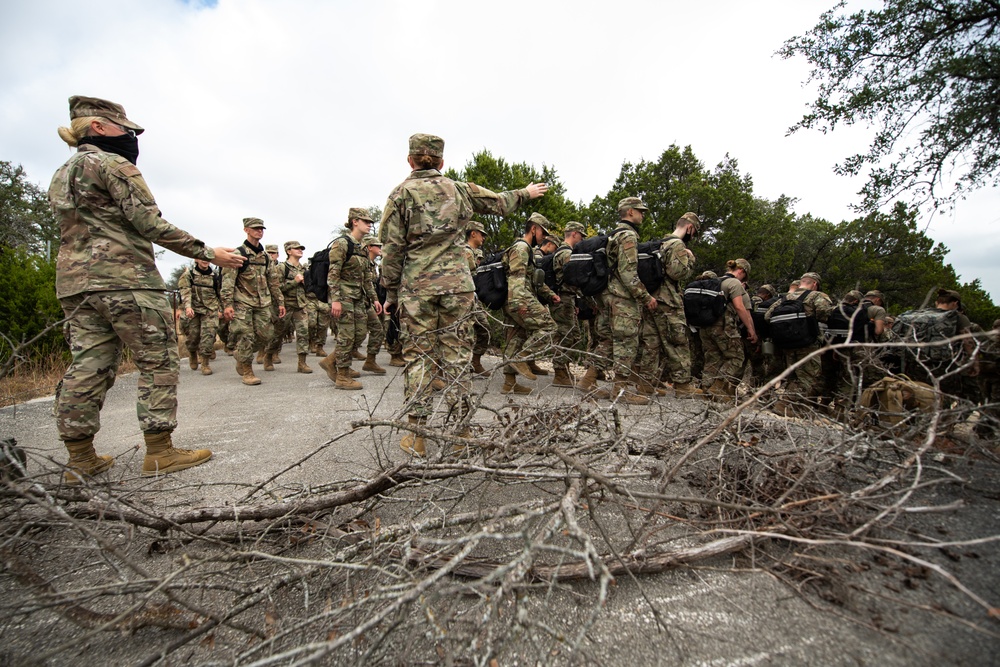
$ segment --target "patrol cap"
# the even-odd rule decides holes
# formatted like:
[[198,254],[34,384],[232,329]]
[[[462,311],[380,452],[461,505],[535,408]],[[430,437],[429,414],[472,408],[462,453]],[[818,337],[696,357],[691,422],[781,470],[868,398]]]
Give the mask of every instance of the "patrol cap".
[[144,128],[128,119],[124,109],[121,105],[98,98],[82,96],[73,96],[69,98],[70,116],[71,120],[76,118],[97,116],[105,118],[125,127],[132,129],[137,135],[144,132]]
[[751,265],[749,261],[745,259],[741,258],[734,261],[737,267],[742,269],[749,275],[751,271]]
[[269,253],[278,253],[278,248],[277,244],[268,244],[266,245],[265,246],[265,251]]
[[409,155],[426,155],[436,157],[443,157],[444,141],[441,137],[428,134],[419,133],[412,135],[409,139]]
[[682,224],[693,224],[696,231],[700,231],[701,221],[700,217],[696,214],[692,212],[686,212],[678,221],[678,226]]
[[473,220],[468,223],[467,227],[467,231],[477,231],[483,234],[488,236],[489,234],[483,225],[480,221]]
[[545,237],[544,242],[547,243],[551,243],[558,246],[561,240],[555,236],[550,234]]
[[704,279],[710,278],[713,279],[718,277],[718,276],[714,271],[708,270],[703,273],[699,278]]
[[252,217],[248,217],[243,219],[243,228],[260,229],[266,229],[264,222],[260,218]]
[[858,290],[850,290],[845,296],[845,298],[851,298],[852,302],[860,302],[865,296]]
[[382,247],[383,244],[373,235],[369,234],[362,237],[361,244],[363,247],[374,246]]
[[644,204],[640,198],[636,197],[627,197],[620,200],[618,204],[617,210],[619,214],[631,208],[642,211],[647,211],[648,207]]
[[545,216],[537,212],[533,212],[529,217],[528,221],[541,227],[546,236],[550,235],[548,227],[551,224]]
[[880,299],[885,304],[885,299],[883,293],[878,290],[871,290],[864,294],[864,298],[876,298]]
[[578,232],[582,235],[586,236],[586,230],[583,224],[579,222],[575,221],[569,221],[564,227],[564,235],[573,232]]
[[960,293],[954,290],[943,289],[939,289],[935,301],[951,303],[960,301],[961,297]]
[[351,221],[357,219],[365,220],[372,223],[374,222],[367,209],[358,207],[351,207],[349,211],[348,219],[344,226],[350,229],[351,227]]
[[760,292],[764,292],[768,293],[772,297],[777,294],[776,289],[772,285],[768,284],[764,284],[759,287],[757,291]]
[[804,280],[808,279],[813,281],[817,284],[821,284],[821,278],[819,274],[815,272],[807,272],[801,276],[800,280]]
[[298,241],[286,241],[284,244],[284,249],[287,254],[290,249],[297,249],[304,250],[305,246],[301,245]]

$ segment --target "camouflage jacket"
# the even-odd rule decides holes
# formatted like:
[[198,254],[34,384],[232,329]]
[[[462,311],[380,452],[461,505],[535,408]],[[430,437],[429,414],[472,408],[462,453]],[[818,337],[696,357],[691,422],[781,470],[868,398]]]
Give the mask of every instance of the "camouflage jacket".
[[304,267],[300,265],[296,266],[287,261],[277,264],[279,281],[281,282],[281,289],[284,299],[284,304],[287,310],[296,310],[303,309],[307,306],[304,282],[296,282],[295,278],[299,275],[304,275]]
[[671,234],[664,238],[661,248],[661,258],[664,268],[664,280],[660,287],[653,296],[661,303],[673,309],[683,309],[683,296],[684,286],[690,279],[693,273],[695,262],[693,254],[689,253],[684,241],[675,235]]
[[185,267],[177,282],[181,297],[183,309],[191,308],[197,314],[218,314],[221,310],[215,272],[211,268],[207,269],[207,273],[196,267]]
[[[368,277],[368,260],[362,253],[360,242],[351,239],[352,246],[348,241],[346,232],[334,240],[329,250],[330,266],[328,274],[329,298],[329,303],[339,302],[344,300],[355,301],[366,297],[370,300],[374,300],[373,288]],[[349,249],[353,247],[354,253],[348,256]]]
[[527,189],[496,193],[471,183],[455,182],[433,169],[415,171],[389,195],[379,229],[380,239],[383,243],[382,279],[390,301],[397,302],[397,294],[443,294],[473,292],[474,286],[464,250],[467,224],[475,214],[509,215],[530,199]]
[[270,307],[273,298],[279,306],[284,305],[280,282],[277,276],[271,269],[271,260],[262,246],[253,247],[247,240],[236,251],[248,258],[243,268],[223,268],[222,275],[221,298],[223,309],[233,307],[237,303],[257,308]]
[[617,227],[609,236],[607,244],[607,255],[610,272],[607,288],[607,292],[614,296],[633,299],[641,303],[649,302],[650,296],[638,276],[638,235],[634,227],[625,221],[620,221]]
[[470,268],[470,272],[475,273],[476,269],[481,265],[484,255],[484,253],[481,248],[475,249],[467,244],[465,246],[466,259]]
[[377,264],[369,258],[365,257],[366,268],[365,277],[366,275],[365,290],[371,305],[376,301],[378,301],[378,285],[381,278],[379,274],[379,269]]
[[202,242],[164,220],[140,171],[126,159],[84,143],[54,175],[48,193],[51,209],[60,226],[61,235],[56,272],[56,296],[62,298],[89,291],[128,290],[166,290],[155,264],[152,242],[188,258],[214,260],[214,252]]
[[543,283],[539,286],[535,278],[536,265],[531,246],[522,239],[517,241],[504,252],[502,262],[507,276],[508,286],[508,292],[507,303],[515,310],[530,300],[540,300],[544,303],[551,303],[554,294],[550,288]]

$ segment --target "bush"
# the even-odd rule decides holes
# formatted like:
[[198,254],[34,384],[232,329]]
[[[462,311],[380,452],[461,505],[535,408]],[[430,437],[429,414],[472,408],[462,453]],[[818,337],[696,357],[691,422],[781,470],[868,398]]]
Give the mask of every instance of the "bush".
[[[41,257],[18,249],[0,248],[0,330],[15,343],[30,339],[63,316],[59,303],[55,295],[55,265]],[[55,328],[37,342],[27,351],[30,358],[39,358],[66,351],[67,347],[60,328]],[[11,351],[5,343],[0,350],[0,362],[6,361]]]

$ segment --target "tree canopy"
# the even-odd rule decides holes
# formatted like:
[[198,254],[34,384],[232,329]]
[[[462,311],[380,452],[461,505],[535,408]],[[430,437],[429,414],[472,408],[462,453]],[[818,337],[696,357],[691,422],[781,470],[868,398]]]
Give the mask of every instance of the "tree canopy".
[[819,22],[805,35],[789,39],[778,52],[784,58],[804,56],[813,68],[808,82],[818,82],[818,94],[808,111],[790,130],[815,129],[825,133],[841,125],[866,124],[877,129],[869,150],[848,157],[834,168],[841,175],[869,175],[858,210],[872,211],[906,193],[917,205],[944,206],[983,186],[996,186],[1000,179],[1000,3],[993,0],[885,0],[882,9],[846,13],[843,1],[821,15]]

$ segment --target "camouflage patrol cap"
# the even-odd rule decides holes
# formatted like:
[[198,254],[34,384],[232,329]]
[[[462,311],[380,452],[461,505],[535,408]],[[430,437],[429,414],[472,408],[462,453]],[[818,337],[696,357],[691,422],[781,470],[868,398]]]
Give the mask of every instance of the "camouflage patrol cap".
[[741,258],[734,261],[737,267],[742,269],[749,275],[751,271],[751,265],[749,261],[745,259]]
[[864,294],[864,298],[876,298],[880,299],[885,304],[885,299],[883,293],[878,290],[871,290]]
[[643,211],[647,211],[648,207],[644,204],[640,198],[636,197],[627,197],[620,200],[618,204],[617,210],[619,214],[631,208],[632,209]]
[[383,245],[374,235],[368,234],[363,237],[361,241],[362,247],[376,246],[381,247]]
[[369,222],[374,222],[368,210],[364,208],[356,207],[351,207],[349,211],[348,219],[345,226],[349,228],[351,227],[351,221],[357,219],[365,220]]
[[700,231],[701,221],[700,217],[696,214],[692,212],[686,212],[678,221],[678,226],[682,224],[693,224],[696,231]]
[[266,229],[264,222],[260,218],[252,217],[248,217],[243,219],[242,224],[243,228],[260,229]]
[[702,273],[699,277],[701,279],[707,279],[709,278],[713,279],[719,276],[713,271],[709,270]]
[[473,220],[468,223],[467,227],[467,231],[477,231],[487,236],[489,235],[482,223],[479,221]]
[[105,118],[124,127],[131,129],[138,135],[144,132],[144,128],[128,119],[124,109],[121,105],[103,99],[81,96],[73,96],[69,98],[70,119],[96,116]]
[[549,234],[544,238],[544,243],[551,243],[557,246],[559,245],[560,241],[555,235]]
[[815,272],[807,272],[801,276],[800,280],[810,280],[814,281],[817,285],[821,283],[821,278],[819,274]]
[[443,157],[444,141],[442,138],[434,135],[418,133],[413,135],[409,138],[409,155],[426,155],[436,157]]
[[762,291],[767,293],[773,297],[777,294],[776,289],[772,285],[768,284],[764,284],[759,287],[757,291],[762,293]]
[[546,236],[550,235],[548,227],[551,224],[545,216],[537,212],[533,212],[529,217],[528,221],[541,227]]
[[298,241],[286,241],[284,244],[284,249],[286,254],[292,249],[297,249],[304,250],[305,246],[301,245]]
[[856,302],[860,302],[865,296],[858,290],[851,290],[845,295],[845,299],[850,298],[852,303]]
[[278,253],[278,248],[277,244],[268,244],[266,245],[265,246],[265,251],[269,253]]
[[578,232],[582,235],[586,236],[586,230],[583,224],[579,222],[573,221],[569,221],[564,227],[564,235],[573,232]]

